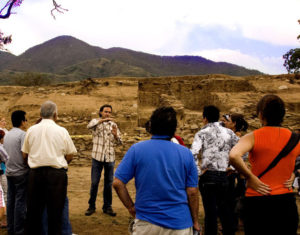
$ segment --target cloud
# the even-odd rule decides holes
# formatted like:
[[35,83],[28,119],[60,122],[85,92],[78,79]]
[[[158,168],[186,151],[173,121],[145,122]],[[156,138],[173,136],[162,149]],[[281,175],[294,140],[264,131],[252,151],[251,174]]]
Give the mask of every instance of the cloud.
[[[212,0],[208,1],[194,0],[151,0],[115,0],[105,1],[97,0],[86,3],[78,0],[56,0],[63,7],[69,10],[63,14],[55,13],[56,21],[52,17],[50,12],[53,7],[51,0],[25,0],[21,7],[14,9],[18,13],[13,15],[6,21],[0,21],[0,29],[7,34],[13,34],[13,42],[9,47],[13,53],[19,54],[31,47],[60,35],[71,35],[90,44],[104,48],[117,47],[122,47],[144,52],[163,55],[184,55],[193,54],[203,51],[215,51],[220,49],[226,49],[233,52],[238,52],[251,58],[256,58],[258,62],[248,66],[266,64],[266,72],[273,68],[277,71],[275,64],[285,52],[300,45],[296,38],[299,33],[299,24],[298,24],[300,4],[300,0],[254,0],[250,1],[230,0]],[[281,71],[281,62],[279,66]],[[253,67],[258,69],[262,67]]]
[[268,57],[268,56],[260,58],[260,57],[248,55],[249,54],[244,54],[237,50],[233,50],[225,49],[219,48],[221,49],[208,50],[204,50],[197,52],[192,53],[195,55],[200,55],[205,58],[218,62],[226,62],[238,65],[245,67],[249,69],[255,69],[268,74],[281,74],[286,72],[283,66],[283,61],[282,57]]
[[246,38],[258,40],[278,45],[299,45],[296,38],[299,33],[299,25],[297,21],[299,18],[300,1],[296,0],[288,0],[284,1],[280,0],[255,0],[249,1],[231,0],[221,1],[217,0],[203,1],[193,0],[193,5],[188,13],[186,18],[181,21],[185,23],[196,24],[203,26],[213,26],[217,25],[231,29],[240,28],[243,34]]

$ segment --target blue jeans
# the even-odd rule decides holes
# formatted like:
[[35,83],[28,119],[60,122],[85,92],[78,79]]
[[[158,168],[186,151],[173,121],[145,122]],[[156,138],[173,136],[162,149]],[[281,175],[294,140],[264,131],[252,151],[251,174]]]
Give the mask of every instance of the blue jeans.
[[207,171],[200,177],[199,184],[199,188],[201,193],[205,215],[205,234],[213,235],[217,235],[218,226],[217,225],[217,219],[219,215],[222,226],[224,235],[233,235],[234,233],[233,219],[228,202],[228,191],[229,187],[226,172],[212,171]]
[[7,194],[7,224],[8,234],[11,235],[20,235],[24,233],[25,226],[26,210],[27,190],[28,174],[24,174],[26,175],[14,176],[7,176],[8,191]]
[[112,202],[112,186],[114,170],[114,166],[115,162],[101,162],[94,159],[92,159],[91,181],[90,196],[90,198],[88,202],[89,204],[89,208],[93,208],[94,209],[96,208],[95,204],[98,191],[98,188],[100,180],[103,167],[104,167],[104,180],[103,201],[103,205],[102,209],[105,210],[109,208],[111,208]]
[[[62,214],[62,229],[61,234],[64,235],[72,235],[72,230],[69,218],[69,202],[68,197],[66,197],[64,206]],[[45,208],[42,218],[42,231],[41,235],[48,235],[48,223],[47,208]]]

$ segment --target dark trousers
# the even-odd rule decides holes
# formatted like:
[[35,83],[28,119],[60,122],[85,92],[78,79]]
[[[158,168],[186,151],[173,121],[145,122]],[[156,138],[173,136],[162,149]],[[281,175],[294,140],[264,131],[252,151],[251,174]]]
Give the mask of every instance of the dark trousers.
[[11,235],[23,235],[25,226],[26,208],[27,185],[28,179],[28,174],[24,174],[26,175],[16,176],[7,176],[8,191],[7,194],[7,224],[8,234]]
[[239,174],[235,172],[226,177],[228,177],[229,186],[228,197],[228,201],[230,210],[233,217],[234,230],[236,231],[238,230],[239,220],[242,216],[241,212],[242,208],[242,201],[244,197],[246,188],[246,183],[245,179],[241,178]]
[[98,191],[98,188],[101,176],[102,170],[104,167],[104,181],[103,200],[103,205],[102,209],[104,210],[110,208],[111,208],[112,202],[112,186],[114,171],[114,162],[101,162],[94,159],[92,159],[91,181],[90,196],[90,198],[88,202],[90,208],[96,208],[95,204]]
[[[64,206],[63,210],[62,219],[62,235],[72,235],[72,229],[69,218],[69,202],[68,197],[66,197]],[[43,213],[42,222],[42,231],[41,235],[48,235],[48,220],[47,209],[46,207]]]
[[65,169],[57,169],[50,167],[39,167],[41,168],[31,169],[29,175],[28,189],[27,212],[26,235],[40,235],[42,231],[42,217],[45,207],[47,207],[48,225],[48,235],[61,235],[62,227],[62,214],[65,203],[65,201],[67,190],[67,174]]
[[205,235],[218,235],[217,217],[219,216],[221,222],[224,235],[230,235],[234,234],[233,218],[231,213],[227,199],[228,191],[228,180],[225,172],[211,171],[207,171],[200,177],[199,184],[199,188],[201,193],[205,215]]
[[244,198],[244,223],[245,235],[264,235],[268,234],[277,235],[296,235],[299,221],[297,207],[294,195],[292,194],[285,194],[281,195],[268,196],[248,197]]

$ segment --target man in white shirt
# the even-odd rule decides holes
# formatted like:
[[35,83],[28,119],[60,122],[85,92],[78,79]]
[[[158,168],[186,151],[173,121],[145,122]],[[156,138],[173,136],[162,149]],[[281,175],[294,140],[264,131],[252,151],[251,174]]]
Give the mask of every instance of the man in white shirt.
[[76,149],[68,132],[65,128],[61,127],[54,122],[57,120],[57,109],[56,104],[50,101],[46,101],[41,107],[40,115],[42,119],[41,122],[29,128],[26,134],[22,150],[25,160],[28,160],[28,164],[30,168],[28,188],[27,218],[26,231],[27,234],[40,234],[42,226],[41,218],[44,208],[47,207],[48,213],[48,234],[61,234],[61,229],[62,213],[65,201],[67,190],[67,173],[68,163],[72,160],[73,154],[77,153]]

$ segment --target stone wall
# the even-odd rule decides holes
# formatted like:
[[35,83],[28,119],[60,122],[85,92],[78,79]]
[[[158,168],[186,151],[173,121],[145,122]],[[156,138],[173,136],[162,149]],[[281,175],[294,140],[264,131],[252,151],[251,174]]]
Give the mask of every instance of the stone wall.
[[[78,153],[75,155],[71,164],[74,165],[82,166],[91,165],[92,140],[92,136],[90,135],[74,135],[73,134],[72,139],[76,147]],[[145,128],[141,128],[137,127],[133,130],[135,134],[131,135],[127,135],[127,133],[126,132],[122,134],[122,145],[116,146],[115,151],[116,156],[116,160],[121,160],[127,151],[133,144],[150,138],[150,135],[146,133],[146,132]]]
[[218,92],[240,92],[255,91],[255,87],[248,82],[245,78],[229,78],[224,75],[223,78],[221,75],[214,77],[208,75],[206,76],[189,77],[180,79],[176,78],[167,80],[168,79],[150,79],[140,80],[138,86],[138,103],[139,107],[149,106],[153,106],[157,107],[161,105],[162,94],[163,95],[173,96],[174,98],[182,103],[185,109],[196,110],[200,111],[205,105],[209,104],[222,105],[224,106],[219,98],[215,93]]
[[181,136],[187,146],[191,146],[195,133],[202,127],[202,110],[205,105],[216,105],[222,110],[228,111],[232,108],[232,104],[227,103],[228,98],[227,93],[255,92],[255,87],[245,78],[233,77],[229,77],[225,75],[206,75],[204,76],[199,76],[163,79],[144,79],[139,81],[138,86],[138,124],[141,128],[149,118],[152,112],[156,107],[165,106],[171,106],[176,110],[177,114],[178,126],[176,134]]

